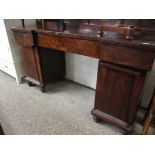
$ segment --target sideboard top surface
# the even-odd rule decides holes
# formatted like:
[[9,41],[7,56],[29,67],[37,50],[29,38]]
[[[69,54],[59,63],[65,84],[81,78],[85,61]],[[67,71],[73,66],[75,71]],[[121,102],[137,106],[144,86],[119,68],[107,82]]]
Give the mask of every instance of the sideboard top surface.
[[106,36],[100,37],[96,35],[94,35],[94,33],[82,31],[80,30],[71,31],[54,31],[39,29],[35,26],[28,26],[24,28],[17,27],[13,27],[12,29],[13,31],[26,32],[32,33],[32,32],[40,34],[56,35],[58,36],[67,37],[83,39],[87,40],[91,40],[102,43],[117,44],[117,45],[126,46],[137,48],[147,49],[154,50],[155,48],[155,36],[152,36],[148,38],[149,37],[145,36],[139,38],[135,38],[131,40],[128,40],[117,35],[116,37],[114,33],[113,34]]

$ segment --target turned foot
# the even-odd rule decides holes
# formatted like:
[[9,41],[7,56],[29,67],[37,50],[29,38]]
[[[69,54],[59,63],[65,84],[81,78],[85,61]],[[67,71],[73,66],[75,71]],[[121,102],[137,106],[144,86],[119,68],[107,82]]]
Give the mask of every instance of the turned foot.
[[94,116],[93,115],[93,120],[97,123],[101,122],[102,120],[101,119]]
[[1,123],[0,125],[0,135],[5,135],[3,130],[1,126]]
[[32,87],[32,86],[36,85],[31,82],[28,82],[28,86]]
[[40,86],[40,89],[43,94],[46,90],[46,86],[42,85],[44,86]]
[[125,135],[131,135],[133,133],[130,131],[122,131],[122,134]]
[[130,126],[128,129],[123,129],[122,127],[121,132],[123,135],[131,135],[133,130],[132,130]]
[[66,78],[62,77],[59,77],[58,80],[60,81],[62,81]]

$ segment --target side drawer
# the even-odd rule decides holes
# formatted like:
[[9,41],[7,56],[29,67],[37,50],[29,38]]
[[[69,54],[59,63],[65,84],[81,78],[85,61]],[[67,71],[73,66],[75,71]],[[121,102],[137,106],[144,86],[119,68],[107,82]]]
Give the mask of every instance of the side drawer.
[[99,57],[104,61],[116,64],[123,65],[129,67],[138,68],[136,69],[150,70],[152,66],[154,60],[155,52],[153,51],[146,50],[142,49],[138,49],[134,48],[116,45],[104,44],[100,44]]
[[16,42],[21,45],[28,46],[33,46],[34,44],[33,36],[32,31],[28,32],[13,31]]

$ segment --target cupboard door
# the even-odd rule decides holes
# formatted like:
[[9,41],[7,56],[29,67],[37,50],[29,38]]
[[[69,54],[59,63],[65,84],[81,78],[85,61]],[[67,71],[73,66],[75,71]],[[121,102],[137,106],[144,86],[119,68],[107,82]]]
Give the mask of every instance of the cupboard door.
[[144,76],[141,75],[141,73],[132,70],[127,68],[114,65],[102,62],[100,62],[99,65],[98,76],[96,92],[95,107],[94,109],[99,110],[99,111],[109,115],[110,116],[117,119],[130,124],[132,123],[136,113],[138,97],[142,88],[144,80]]
[[36,60],[34,52],[35,52],[33,48],[31,47],[20,46],[20,51],[22,55],[25,66],[26,72],[27,75],[25,76],[28,76],[38,81],[40,81],[37,67]]

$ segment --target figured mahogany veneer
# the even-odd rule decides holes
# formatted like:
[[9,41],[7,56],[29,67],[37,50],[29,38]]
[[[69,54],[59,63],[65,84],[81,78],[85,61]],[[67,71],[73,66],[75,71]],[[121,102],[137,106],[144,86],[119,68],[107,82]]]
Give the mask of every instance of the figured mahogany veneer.
[[24,32],[20,31],[21,32],[16,31],[15,34],[16,32],[15,39],[16,40],[18,44],[25,46],[33,46],[34,44],[33,36],[32,31],[25,31],[27,32],[23,31]]
[[58,49],[60,47],[61,43],[61,38],[60,37],[55,35],[51,36],[50,35],[38,34],[38,39],[37,43],[38,41],[38,46],[42,47],[51,48]]
[[34,60],[37,58],[35,58],[34,49],[29,47],[20,46],[20,50],[23,58],[25,61],[24,60],[25,65],[24,63],[26,70],[27,68],[27,73],[30,77],[35,79],[39,81],[40,81],[38,72],[37,65]]
[[100,59],[101,59],[108,62],[113,62],[111,63],[122,65],[139,69],[148,70],[150,70],[152,66],[154,59],[154,51],[145,50],[143,49],[139,49],[131,47],[127,47],[119,45],[113,45],[105,44],[100,46],[100,50],[99,55]]
[[[82,25],[80,25],[80,29],[76,29],[69,24],[65,27],[69,27],[71,32],[66,31],[62,31],[62,26],[59,32],[59,28],[55,28],[56,24],[54,24],[54,30],[57,30],[57,32],[44,30],[15,28],[12,29],[17,43],[20,45],[20,50],[22,54],[25,64],[27,71],[27,75],[24,79],[32,83],[37,84],[43,87],[50,81],[53,79],[62,79],[65,74],[65,62],[64,53],[67,52],[83,55],[100,59],[99,64],[97,81],[95,103],[94,108],[92,111],[92,115],[98,119],[104,120],[112,123],[124,129],[129,132],[131,129],[136,113],[138,105],[138,99],[143,86],[144,81],[145,77],[147,71],[151,69],[154,60],[155,54],[155,46],[154,42],[149,41],[145,40],[145,36],[142,40],[136,39],[131,41],[127,40],[117,37],[112,38],[105,36],[102,37],[94,36],[95,32],[94,30],[89,34],[88,22],[87,25],[86,30],[81,30]],[[49,30],[53,24],[44,25],[44,28],[48,27]],[[77,33],[70,33],[72,32],[79,32]]]
[[[130,69],[118,66],[101,61],[99,62],[98,75],[95,102],[95,106],[91,113],[100,118],[100,114],[101,114],[101,118],[107,119],[108,115],[110,120],[109,121],[115,124],[119,124],[119,126],[126,129],[126,130],[130,130],[131,126],[129,125],[132,124],[134,120],[137,108],[137,104],[138,104],[137,100],[142,88],[145,76],[141,73]],[[102,111],[102,114],[99,112]]]

